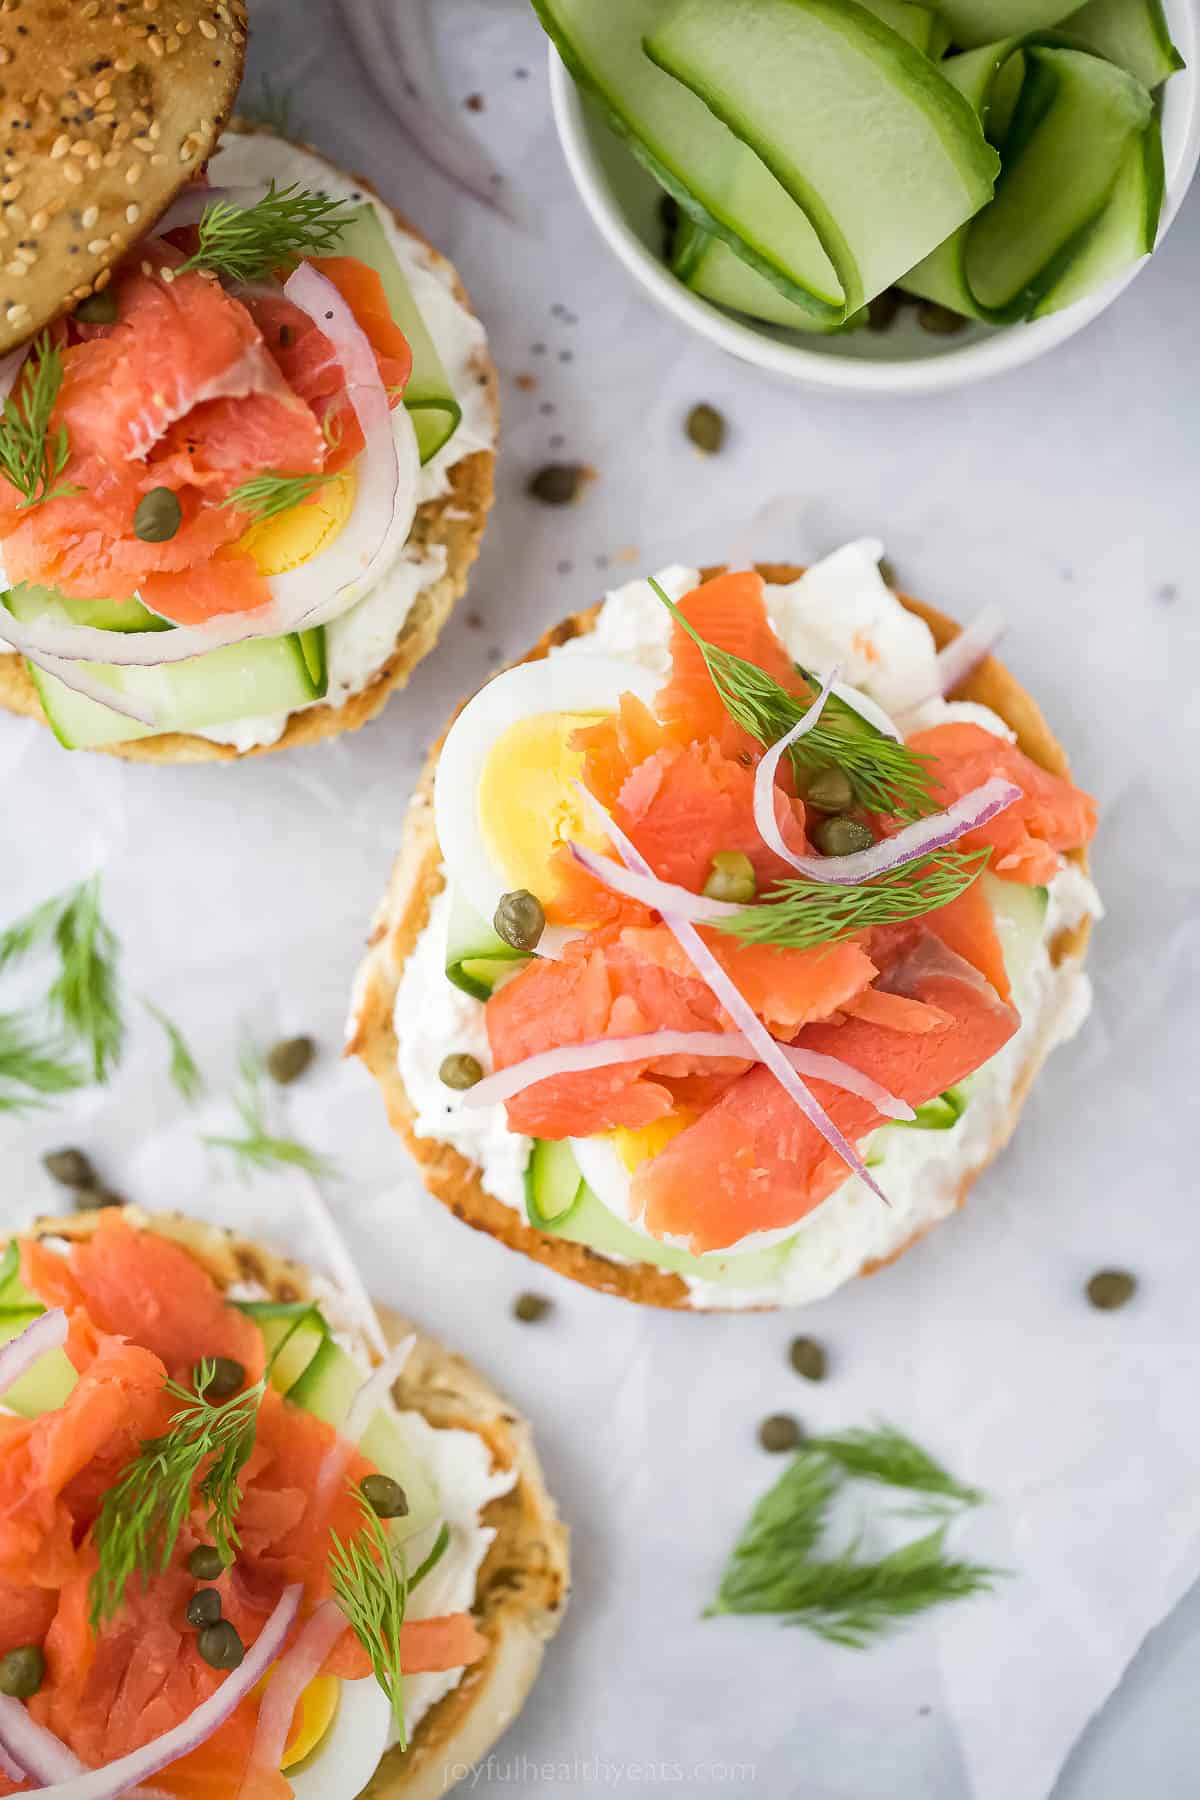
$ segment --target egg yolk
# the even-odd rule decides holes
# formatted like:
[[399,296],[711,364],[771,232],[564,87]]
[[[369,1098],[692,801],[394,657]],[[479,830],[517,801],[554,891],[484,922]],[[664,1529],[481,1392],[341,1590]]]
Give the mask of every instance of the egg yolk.
[[279,576],[304,564],[329,547],[345,527],[354,509],[357,483],[353,470],[346,470],[341,478],[332,478],[307,500],[279,514],[257,521],[238,541],[237,548],[253,557],[260,573],[265,577]]
[[637,1129],[619,1128],[611,1134],[614,1149],[627,1171],[632,1174],[640,1164],[659,1154],[676,1137],[693,1122],[695,1115],[689,1108],[680,1107],[664,1117]]
[[582,778],[584,755],[570,746],[574,732],[595,723],[604,713],[545,713],[518,720],[495,740],[484,765],[477,795],[477,817],[481,836],[496,866],[502,870],[508,890],[527,889],[546,905],[556,886],[552,858],[570,838],[601,852],[608,842],[589,805],[573,784]]
[[326,1735],[336,1714],[340,1693],[340,1680],[331,1676],[317,1676],[304,1690],[297,1705],[290,1736],[280,1766],[283,1771],[295,1766],[308,1756]]

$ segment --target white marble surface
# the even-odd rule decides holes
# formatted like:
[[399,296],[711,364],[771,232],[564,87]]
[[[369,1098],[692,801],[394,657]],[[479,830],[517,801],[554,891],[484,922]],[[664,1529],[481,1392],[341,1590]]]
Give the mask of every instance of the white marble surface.
[[[543,41],[523,0],[445,0],[439,19],[452,92],[485,96],[471,120],[511,176],[530,226],[520,235],[464,202],[418,163],[344,41],[334,0],[257,0],[251,90],[264,69],[294,92],[298,125],[327,152],[370,175],[455,259],[489,321],[506,416],[497,510],[471,594],[409,693],[358,738],[233,768],[156,770],[63,753],[36,727],[0,718],[0,919],[100,866],[132,994],[150,992],[187,1027],[218,1091],[231,1077],[238,1031],[317,1033],[323,1061],[285,1103],[293,1128],[338,1156],[346,1175],[332,1195],[371,1283],[474,1355],[536,1419],[548,1469],[576,1538],[574,1606],[531,1701],[475,1789],[566,1795],[590,1784],[845,1800],[1179,1800],[1197,1791],[1195,1696],[1200,1667],[1200,1481],[1193,1094],[1200,859],[1192,774],[1200,758],[1195,295],[1200,284],[1200,202],[1194,194],[1161,253],[1114,310],[1047,361],[962,395],[884,404],[787,390],[677,334],[611,262],[574,200],[547,117]],[[460,1226],[423,1197],[364,1074],[336,1060],[347,988],[419,761],[451,702],[553,620],[632,568],[672,559],[810,557],[866,530],[881,535],[906,586],[960,615],[996,600],[1012,620],[1006,656],[1038,692],[1107,814],[1095,860],[1111,913],[1096,943],[1097,1011],[1089,1036],[1059,1054],[1036,1091],[1016,1147],[980,1186],[967,1214],[892,1273],[823,1304],[803,1321],[831,1347],[832,1379],[808,1389],[787,1369],[788,1317],[687,1320],[643,1314],[552,1280]],[[822,1428],[886,1414],[997,1495],[962,1541],[1017,1571],[998,1597],[924,1620],[886,1646],[856,1657],[765,1621],[699,1622],[728,1545],[777,1466],[753,1445],[756,1420],[779,1408]],[[316,1250],[289,1185],[239,1185],[203,1153],[165,1078],[159,1039],[141,1021],[113,1087],[33,1124],[0,1120],[7,1218],[53,1203],[37,1156],[58,1141],[85,1142],[112,1181],[145,1204],[193,1204]],[[560,453],[598,471],[580,506],[552,513],[524,497],[529,472]],[[1101,1318],[1079,1300],[1080,1283],[1101,1263],[1133,1267],[1143,1282],[1136,1308]],[[732,427],[726,453],[705,462],[683,440],[682,416],[700,398],[721,407]],[[557,1311],[535,1334],[507,1316],[512,1295],[526,1286],[553,1293]],[[203,1122],[229,1120],[219,1092]]]

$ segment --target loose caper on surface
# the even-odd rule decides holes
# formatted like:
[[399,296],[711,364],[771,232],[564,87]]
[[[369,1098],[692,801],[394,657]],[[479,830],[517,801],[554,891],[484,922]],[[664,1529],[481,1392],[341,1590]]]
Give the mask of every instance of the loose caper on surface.
[[685,426],[686,434],[690,440],[702,453],[711,455],[719,453],[723,445],[726,432],[726,423],[724,417],[717,409],[706,403],[699,403],[688,412]]
[[1123,1306],[1131,1300],[1137,1288],[1136,1278],[1126,1271],[1114,1270],[1102,1270],[1093,1275],[1087,1284],[1086,1292],[1090,1304],[1099,1310],[1114,1310]]
[[827,1355],[823,1346],[812,1337],[800,1336],[793,1340],[789,1349],[789,1359],[794,1370],[806,1379],[812,1381],[824,1380],[827,1370]]
[[54,1180],[67,1187],[78,1189],[95,1187],[97,1183],[96,1173],[86,1154],[76,1148],[66,1148],[46,1153],[42,1159],[46,1171]]
[[45,1674],[45,1660],[42,1650],[35,1644],[12,1649],[0,1659],[0,1693],[15,1699],[29,1699],[39,1691]]
[[202,1659],[211,1667],[218,1670],[230,1670],[238,1668],[244,1659],[245,1651],[240,1635],[232,1624],[224,1619],[203,1628],[198,1634],[197,1649]]
[[285,1085],[297,1079],[306,1072],[316,1055],[317,1047],[314,1040],[307,1036],[297,1036],[279,1041],[269,1051],[265,1060],[268,1073],[277,1083]]
[[844,856],[868,849],[874,844],[875,839],[869,827],[857,820],[843,815],[836,815],[822,820],[813,830],[813,840],[820,852],[828,856]]
[[407,1497],[402,1486],[392,1478],[382,1474],[370,1474],[362,1479],[360,1490],[364,1499],[378,1517],[386,1519],[406,1516],[409,1511]]
[[143,542],[157,543],[171,540],[179,530],[182,520],[182,509],[177,495],[169,488],[160,486],[147,492],[139,502],[134,514],[133,528],[135,536]]
[[776,1414],[766,1418],[759,1427],[759,1442],[764,1449],[772,1453],[781,1453],[796,1448],[802,1442],[803,1434],[799,1423],[792,1415]]
[[476,1085],[483,1077],[483,1069],[478,1059],[467,1053],[452,1053],[445,1057],[439,1067],[439,1078],[444,1085],[454,1090],[466,1090]]
[[753,865],[745,852],[716,852],[713,858],[711,871],[702,890],[706,897],[737,904],[749,904],[756,896],[756,880]]
[[545,913],[537,897],[526,889],[520,889],[504,894],[500,899],[494,916],[493,925],[497,935],[512,948],[524,952],[532,952],[540,941],[546,925]]
[[519,1322],[538,1322],[552,1311],[552,1302],[543,1296],[527,1292],[517,1296],[512,1308],[514,1316]]

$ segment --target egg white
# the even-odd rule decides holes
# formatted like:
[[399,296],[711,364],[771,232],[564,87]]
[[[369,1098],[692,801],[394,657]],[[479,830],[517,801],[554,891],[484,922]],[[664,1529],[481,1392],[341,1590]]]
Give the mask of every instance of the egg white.
[[356,1800],[374,1775],[388,1745],[392,1719],[391,1704],[373,1677],[341,1682],[337,1708],[330,1729],[302,1765],[284,1772],[297,1800]]
[[[435,787],[435,821],[444,863],[450,880],[482,920],[490,922],[510,882],[491,852],[480,824],[478,802],[481,780],[490,752],[503,733],[522,719],[559,712],[615,712],[622,694],[629,692],[651,706],[662,678],[639,665],[607,657],[582,654],[521,664],[494,677],[467,705],[449,732],[440,756]],[[549,927],[539,947],[544,955],[559,954],[564,940],[579,934]]]

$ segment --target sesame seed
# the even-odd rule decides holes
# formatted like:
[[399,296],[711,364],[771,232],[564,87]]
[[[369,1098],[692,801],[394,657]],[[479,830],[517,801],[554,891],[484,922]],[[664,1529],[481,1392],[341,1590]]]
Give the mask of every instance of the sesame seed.
[[97,276],[94,283],[94,291],[101,291],[110,284],[112,272],[111,269],[105,268]]
[[28,272],[25,264],[15,260],[4,265],[5,272],[13,276],[23,276]]
[[57,160],[67,155],[70,149],[70,137],[66,134],[61,134],[54,142],[50,154],[52,159]]
[[218,35],[216,28],[207,20],[198,20],[198,28],[203,36],[207,39],[211,41],[216,39]]
[[[0,46],[0,66],[5,66],[12,62],[12,52],[5,47]],[[214,30],[211,34],[215,37],[216,34]]]
[[105,79],[97,82],[95,89],[95,94],[97,98],[105,97],[111,94],[113,85],[110,79]]
[[127,169],[125,178],[127,185],[132,186],[137,185],[141,178],[142,170],[142,165],[139,163],[134,163]]
[[110,149],[102,158],[104,167],[109,168],[115,168],[121,163],[122,159],[121,152],[117,149]]
[[90,20],[96,18],[100,11],[100,0],[87,0],[87,4],[81,9],[81,18],[85,20]]
[[85,158],[90,156],[93,150],[93,146],[89,140],[85,138],[76,140],[71,146],[71,154],[77,157]]
[[17,199],[22,191],[22,184],[18,181],[10,181],[0,186],[0,200],[9,201]]
[[114,60],[113,67],[115,72],[122,74],[132,73],[136,65],[132,58],[125,57],[121,57]]
[[165,53],[162,39],[156,35],[148,37],[149,46],[153,54],[160,59],[164,58]]
[[6,316],[8,323],[16,325],[24,318],[29,317],[29,307],[24,303],[15,303],[8,306]]
[[44,208],[34,214],[30,222],[33,230],[40,233],[46,229],[50,221],[49,213]]
[[160,271],[161,278],[165,284],[169,285],[175,280],[175,271],[168,266],[164,266]]
[[7,210],[9,221],[24,227],[27,223],[27,215],[24,209],[16,203],[8,204]]
[[115,112],[117,102],[113,96],[109,95],[97,101],[95,110],[98,116],[102,116],[101,122],[109,123],[107,116]]
[[62,173],[66,179],[75,185],[82,185],[84,178],[82,171],[77,163],[65,162]]
[[174,54],[180,50],[181,46],[181,40],[174,32],[167,36],[165,43],[167,54]]
[[129,204],[125,210],[125,218],[127,223],[131,225],[135,224],[139,221],[141,214],[141,210],[136,204]]
[[149,136],[156,141],[161,137],[161,128],[157,120],[151,120],[149,127]]
[[156,152],[150,159],[151,164],[157,166],[165,165],[168,161],[168,157],[163,152]]
[[93,255],[99,255],[106,251],[109,247],[107,239],[101,238],[95,238],[88,241],[87,248],[89,253]]
[[90,228],[98,222],[99,210],[96,205],[91,205],[82,212],[80,222],[83,228]]
[[154,147],[153,140],[149,137],[145,135],[137,136],[133,141],[135,146],[140,149],[147,152],[151,151]]

